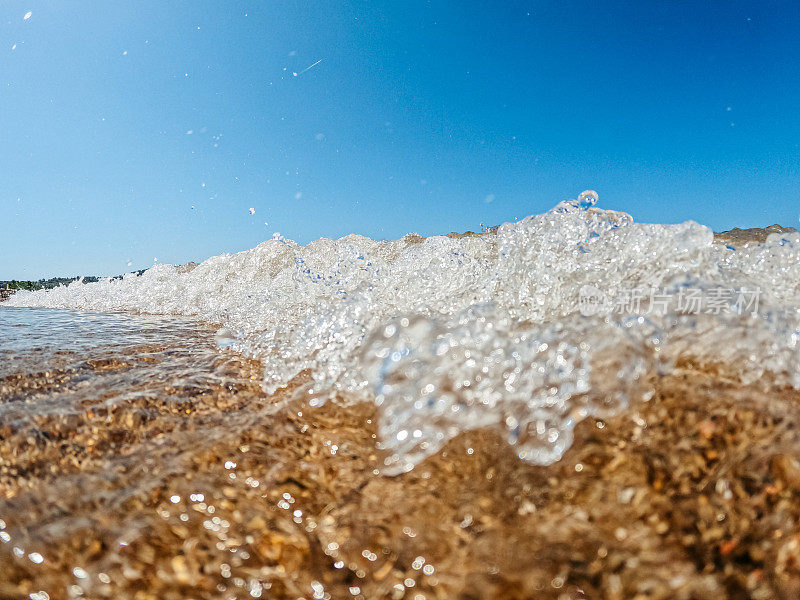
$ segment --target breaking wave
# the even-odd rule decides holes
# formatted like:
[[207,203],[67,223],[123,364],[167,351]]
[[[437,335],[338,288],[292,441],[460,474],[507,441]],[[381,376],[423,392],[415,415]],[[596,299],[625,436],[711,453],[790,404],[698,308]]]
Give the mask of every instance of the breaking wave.
[[378,241],[352,234],[338,240],[320,239],[303,247],[279,235],[246,252],[213,257],[191,269],[159,264],[140,274],[88,284],[77,282],[48,291],[19,292],[8,305],[193,316],[221,326],[217,342],[264,362],[264,390],[274,392],[307,371],[311,377],[297,389],[315,406],[337,396],[348,401],[374,401],[379,407],[379,429],[387,473],[405,472],[464,430],[487,426],[500,430],[522,459],[540,465],[557,461],[571,444],[574,425],[585,417],[606,418],[651,395],[653,374],[670,369],[680,358],[727,365],[746,384],[768,375],[770,384],[800,387],[800,233],[771,234],[766,243],[735,249],[714,243],[712,230],[693,222],[672,225],[638,224],[626,213],[597,209],[595,192],[584,192],[575,200],[562,202],[550,211],[479,234],[422,238],[412,233],[396,241]]

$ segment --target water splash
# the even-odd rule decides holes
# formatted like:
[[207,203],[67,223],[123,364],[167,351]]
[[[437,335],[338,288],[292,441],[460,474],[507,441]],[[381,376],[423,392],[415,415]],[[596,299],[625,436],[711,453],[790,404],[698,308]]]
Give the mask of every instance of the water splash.
[[384,460],[388,474],[408,471],[421,459],[437,451],[446,442],[465,430],[486,427],[500,428],[521,459],[537,464],[548,464],[560,458],[572,442],[572,430],[577,422],[589,416],[606,417],[624,409],[631,399],[643,399],[651,394],[642,378],[650,370],[659,339],[654,327],[643,318],[599,325],[585,320],[567,324],[560,322],[543,325],[521,324],[502,311],[486,305],[471,307],[446,319],[418,317],[399,317],[372,334],[364,346],[360,360],[368,380],[376,382],[376,402],[381,409],[379,422],[383,447],[391,452]]
[[[691,221],[676,225],[638,224],[628,214],[596,208],[597,193],[588,191],[545,212],[477,234],[423,238],[414,234],[389,242],[352,235],[337,240],[321,239],[302,247],[278,234],[250,251],[213,257],[188,272],[169,265],[155,265],[141,275],[17,295],[10,301],[17,306],[46,306],[93,310],[117,310],[196,316],[225,327],[219,343],[262,360],[265,367],[264,388],[271,393],[307,372],[311,381],[299,390],[316,406],[335,396],[374,401],[380,406],[380,443],[387,450],[386,471],[405,472],[461,431],[478,427],[498,427],[524,460],[539,464],[556,461],[571,444],[572,427],[582,418],[612,415],[651,393],[647,375],[667,370],[680,358],[731,365],[743,382],[752,382],[768,374],[775,382],[800,387],[800,233],[772,234],[765,244],[734,250],[715,244],[710,229]],[[760,290],[759,309],[742,315],[732,310],[734,300],[688,314],[679,304],[689,289],[711,296],[718,290]],[[613,312],[603,302],[590,315],[581,310],[582,290],[613,298],[624,290],[643,290],[641,301]]]

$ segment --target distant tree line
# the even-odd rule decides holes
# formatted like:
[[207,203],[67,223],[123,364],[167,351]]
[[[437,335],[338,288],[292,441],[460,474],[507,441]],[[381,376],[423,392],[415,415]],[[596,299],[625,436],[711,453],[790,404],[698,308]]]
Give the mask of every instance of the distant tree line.
[[[68,285],[77,280],[81,279],[81,277],[73,277],[69,278],[59,277],[55,277],[47,279],[41,279],[37,281],[23,280],[0,280],[0,289],[6,289],[6,287],[17,290],[32,290],[49,289],[57,287],[61,285]],[[94,276],[87,276],[82,278],[84,283],[93,283],[98,281],[102,278]],[[145,271],[143,270],[135,271],[136,275],[140,275]],[[112,277],[112,279],[121,279],[122,275]]]
[[[24,290],[33,290],[48,289],[56,287],[60,285],[67,285],[80,278],[78,277],[66,278],[58,277],[47,279],[41,279],[37,281],[23,280],[18,280],[0,281],[0,287],[5,289],[7,287],[11,289]],[[85,277],[84,280],[85,283],[95,282],[100,279],[96,277]]]

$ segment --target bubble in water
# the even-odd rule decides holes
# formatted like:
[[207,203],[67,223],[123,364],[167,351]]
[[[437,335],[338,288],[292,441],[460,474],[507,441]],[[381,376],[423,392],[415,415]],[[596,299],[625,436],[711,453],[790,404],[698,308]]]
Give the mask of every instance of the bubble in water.
[[223,327],[216,331],[215,336],[215,340],[218,346],[222,348],[229,347],[233,345],[236,341],[235,335],[232,331],[228,329]]
[[32,13],[33,12],[29,11],[28,12],[27,11],[23,17],[23,20],[26,21],[30,19],[32,15]]

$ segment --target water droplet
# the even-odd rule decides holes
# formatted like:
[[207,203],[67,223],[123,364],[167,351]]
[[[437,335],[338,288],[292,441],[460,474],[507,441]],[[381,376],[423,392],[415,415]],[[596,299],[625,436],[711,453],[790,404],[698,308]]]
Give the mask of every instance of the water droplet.
[[585,190],[578,196],[577,200],[579,204],[582,208],[588,208],[595,205],[599,199],[598,193],[593,190]]

